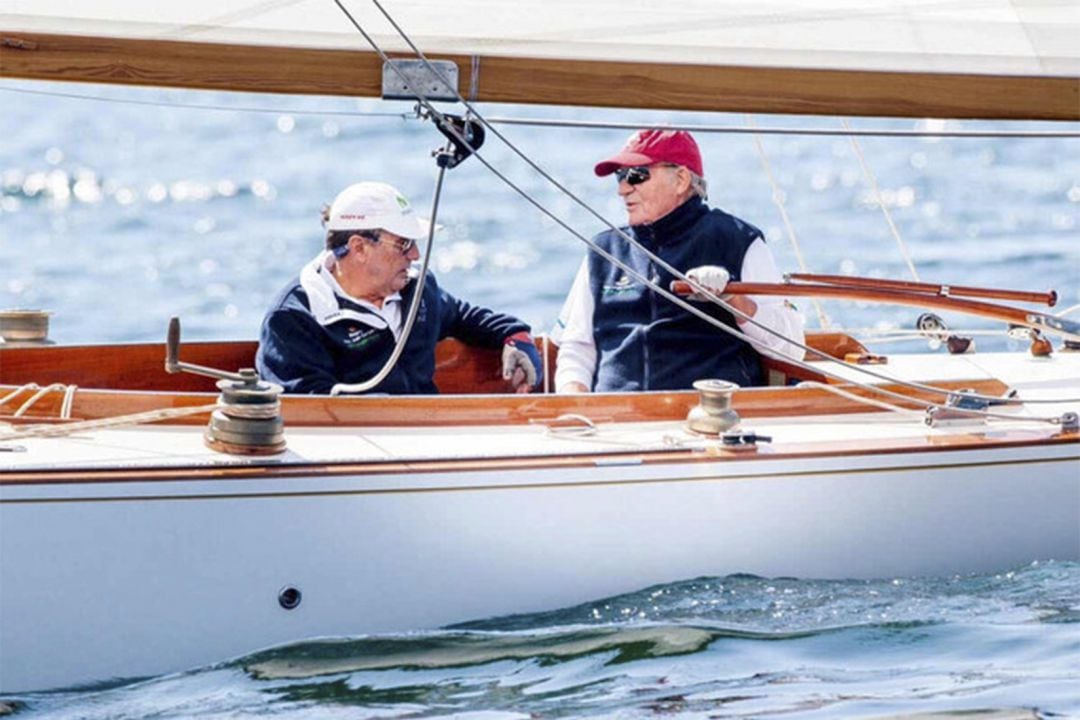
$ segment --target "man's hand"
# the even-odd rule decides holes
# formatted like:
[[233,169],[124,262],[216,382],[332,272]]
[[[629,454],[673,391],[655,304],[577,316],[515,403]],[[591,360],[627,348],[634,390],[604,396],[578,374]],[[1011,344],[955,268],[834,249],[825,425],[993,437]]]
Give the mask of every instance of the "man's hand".
[[[723,267],[709,265],[692,268],[685,273],[687,279],[692,281],[708,290],[714,295],[749,317],[753,317],[757,311],[757,303],[746,295],[735,295],[723,296],[724,291],[730,279],[730,273]],[[699,292],[695,292],[689,295],[687,299],[702,302],[711,302],[710,298]],[[741,326],[748,321],[742,317],[735,315],[736,322]]]
[[510,336],[505,339],[502,357],[503,378],[511,383],[517,393],[528,393],[535,389],[539,384],[542,378],[542,361],[532,336],[528,333],[523,331]]
[[[687,279],[707,290],[717,297],[721,297],[730,279],[730,274],[724,267],[706,265],[693,268],[685,273]],[[709,302],[709,298],[700,292],[696,291],[687,297],[688,299],[701,302]]]

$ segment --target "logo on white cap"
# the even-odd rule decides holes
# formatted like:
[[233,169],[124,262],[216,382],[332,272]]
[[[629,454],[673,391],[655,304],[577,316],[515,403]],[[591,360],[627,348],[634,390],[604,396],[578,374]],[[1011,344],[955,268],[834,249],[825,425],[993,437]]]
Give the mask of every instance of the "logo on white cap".
[[411,207],[407,198],[389,184],[375,182],[360,182],[345,188],[335,199],[331,205],[326,227],[330,231],[376,229],[382,229],[402,237],[418,239],[427,236],[429,225],[427,221],[413,216]]

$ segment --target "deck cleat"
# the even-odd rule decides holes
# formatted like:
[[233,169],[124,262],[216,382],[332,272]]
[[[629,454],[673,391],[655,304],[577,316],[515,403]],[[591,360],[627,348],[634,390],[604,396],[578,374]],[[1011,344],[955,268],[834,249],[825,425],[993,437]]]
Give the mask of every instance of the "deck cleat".
[[771,436],[760,435],[752,431],[731,430],[723,433],[721,437],[724,447],[730,449],[737,449],[756,448],[757,443],[761,442],[765,443],[769,443],[773,440]]
[[971,353],[975,353],[975,342],[973,337],[957,335],[949,335],[945,341],[948,352],[953,355]]
[[[1021,325],[1010,325],[1007,331],[1008,336],[1012,339],[1022,341],[1029,340],[1031,344],[1029,349],[1032,355],[1036,357],[1049,357],[1053,351],[1053,345],[1051,341],[1043,335],[1041,331],[1032,327]],[[1066,340],[1066,346],[1068,347],[1070,341]]]

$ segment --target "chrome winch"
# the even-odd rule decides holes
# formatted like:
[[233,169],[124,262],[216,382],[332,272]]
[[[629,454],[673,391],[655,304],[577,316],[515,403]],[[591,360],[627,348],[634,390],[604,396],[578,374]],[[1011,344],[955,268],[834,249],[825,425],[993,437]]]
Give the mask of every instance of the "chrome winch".
[[729,381],[716,379],[703,379],[693,382],[693,388],[700,393],[699,404],[690,410],[687,417],[687,428],[694,432],[714,436],[718,436],[736,426],[740,421],[739,415],[731,406],[733,393],[739,388],[738,384]]
[[280,399],[283,388],[277,384],[261,381],[255,369],[245,368],[234,373],[179,361],[180,329],[179,319],[174,317],[170,321],[166,346],[165,370],[169,373],[187,372],[218,379],[216,385],[220,392],[218,409],[213,410],[204,438],[206,445],[212,449],[223,453],[247,455],[269,455],[283,452],[286,446]]

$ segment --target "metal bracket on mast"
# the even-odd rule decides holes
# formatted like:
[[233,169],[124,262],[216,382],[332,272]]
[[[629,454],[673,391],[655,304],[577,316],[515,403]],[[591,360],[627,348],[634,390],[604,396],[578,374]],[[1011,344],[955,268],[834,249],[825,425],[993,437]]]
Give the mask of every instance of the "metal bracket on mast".
[[427,101],[439,101],[456,102],[458,98],[457,90],[459,73],[457,65],[453,61],[442,60],[390,59],[384,63],[382,70],[382,98],[392,100],[416,100],[419,92]]

